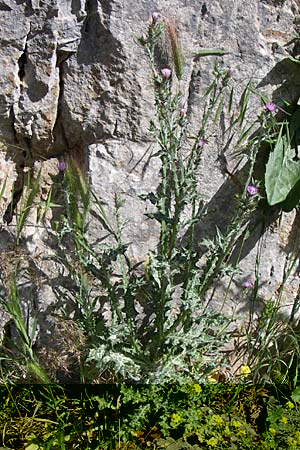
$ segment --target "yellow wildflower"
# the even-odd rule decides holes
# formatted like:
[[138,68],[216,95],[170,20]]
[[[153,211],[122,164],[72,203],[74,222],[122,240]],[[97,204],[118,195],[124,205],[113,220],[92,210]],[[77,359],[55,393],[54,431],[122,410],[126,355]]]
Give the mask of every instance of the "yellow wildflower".
[[298,448],[297,443],[298,442],[294,439],[290,437],[289,438],[288,436],[287,441],[289,448],[293,449],[297,449]]
[[235,420],[233,420],[232,422],[231,420],[231,425],[237,428],[241,426],[241,423],[239,421]]
[[215,378],[213,377],[215,376],[208,376],[207,381],[210,383],[217,383],[218,380]]
[[180,415],[176,413],[173,413],[171,417],[171,421],[175,424],[177,425],[178,424],[182,421],[182,419]]
[[276,430],[274,428],[270,427],[269,430],[270,433],[272,434],[276,434]]
[[194,384],[193,383],[192,388],[197,394],[200,394],[202,391],[202,389],[200,385],[198,384]]
[[250,366],[244,365],[242,366],[241,367],[239,373],[241,376],[245,376],[246,377],[251,373],[251,369],[248,367]]
[[284,416],[283,415],[280,421],[282,424],[286,425],[288,423],[288,419]]
[[213,437],[208,440],[206,440],[206,442],[209,446],[214,447],[216,447],[218,443],[218,440],[215,438]]
[[246,436],[246,431],[244,430],[239,430],[237,434],[242,437]]
[[296,439],[298,444],[300,444],[300,431],[296,431],[295,434],[295,436],[294,436]]
[[211,418],[211,422],[213,425],[220,426],[224,424],[224,422],[223,418],[219,415],[217,415],[213,414]]
[[286,404],[286,408],[291,409],[293,409],[295,407],[293,403],[290,401],[289,400]]

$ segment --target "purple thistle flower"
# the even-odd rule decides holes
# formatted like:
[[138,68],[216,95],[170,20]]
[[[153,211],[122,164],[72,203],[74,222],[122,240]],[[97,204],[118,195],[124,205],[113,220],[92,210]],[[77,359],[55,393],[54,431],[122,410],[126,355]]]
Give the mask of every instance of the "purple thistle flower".
[[184,107],[180,109],[180,116],[181,118],[185,118],[186,116],[186,111]]
[[67,167],[67,163],[63,161],[59,161],[57,165],[57,168],[59,172],[61,172],[65,171]]
[[252,288],[253,286],[253,282],[249,280],[246,281],[245,280],[242,284],[242,287],[247,289],[248,288]]
[[247,191],[250,196],[253,196],[257,194],[259,190],[258,187],[257,187],[253,185],[248,185],[247,187]]
[[158,22],[159,18],[159,13],[157,12],[153,12],[152,15],[152,24],[154,25]]
[[200,139],[198,142],[197,146],[200,148],[203,148],[204,147],[206,143],[204,139]]
[[267,104],[266,102],[265,109],[268,112],[275,112],[277,109],[277,105],[271,102],[268,102]]
[[164,79],[165,80],[169,80],[171,78],[172,74],[172,70],[168,68],[163,68],[165,69],[161,69],[161,73]]

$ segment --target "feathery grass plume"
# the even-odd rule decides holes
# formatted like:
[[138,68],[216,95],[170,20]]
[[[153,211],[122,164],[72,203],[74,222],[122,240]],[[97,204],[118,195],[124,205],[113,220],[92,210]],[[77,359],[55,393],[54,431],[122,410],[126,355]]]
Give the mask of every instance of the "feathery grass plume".
[[179,80],[181,80],[183,75],[184,64],[184,60],[180,46],[178,40],[177,32],[176,31],[175,20],[172,18],[165,20],[166,29],[170,40],[171,46],[172,55],[174,63],[175,72],[178,79]]

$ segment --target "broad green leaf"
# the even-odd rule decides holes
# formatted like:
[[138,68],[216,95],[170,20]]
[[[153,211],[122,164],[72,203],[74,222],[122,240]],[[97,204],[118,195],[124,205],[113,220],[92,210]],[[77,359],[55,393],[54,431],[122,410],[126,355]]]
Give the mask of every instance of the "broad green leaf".
[[290,142],[287,136],[282,136],[282,128],[274,149],[271,153],[266,167],[265,180],[265,185],[268,203],[272,206],[284,201],[287,197],[289,193],[298,181],[300,178],[300,161],[294,161],[295,152],[293,148],[291,147]]

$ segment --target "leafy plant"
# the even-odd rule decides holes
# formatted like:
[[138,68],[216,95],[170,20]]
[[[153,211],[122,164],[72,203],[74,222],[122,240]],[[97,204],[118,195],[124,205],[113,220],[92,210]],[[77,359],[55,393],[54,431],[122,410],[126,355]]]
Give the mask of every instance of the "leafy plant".
[[[265,173],[265,185],[268,203],[271,207],[280,203],[284,211],[289,211],[298,206],[300,198],[299,191],[300,175],[299,152],[299,144],[300,130],[299,121],[300,115],[299,98],[295,106],[286,102],[285,109],[279,108],[281,112],[285,115],[285,121],[277,121],[271,116],[270,123],[274,133],[271,144],[275,144],[270,154]],[[278,106],[272,103],[267,103],[266,107],[271,106],[269,112],[273,113],[278,110]],[[294,58],[290,57],[290,61],[295,64],[299,64],[299,60]]]
[[[255,154],[250,155],[251,167],[246,185],[238,203],[236,214],[224,236],[219,230],[215,241],[205,243],[209,249],[206,266],[200,270],[199,262],[200,256],[193,248],[195,233],[195,225],[201,218],[204,212],[203,200],[198,192],[197,174],[199,170],[206,128],[211,117],[217,122],[223,102],[223,90],[227,87],[228,73],[215,66],[215,79],[208,90],[204,116],[199,130],[193,141],[192,149],[187,155],[183,155],[183,145],[187,139],[187,121],[180,111],[182,92],[172,93],[172,71],[166,68],[158,73],[156,63],[156,47],[162,32],[162,23],[156,22],[149,26],[148,35],[140,40],[147,52],[152,70],[155,96],[156,119],[151,122],[150,130],[159,145],[158,155],[161,161],[161,185],[158,191],[145,194],[141,198],[152,204],[155,211],[146,215],[157,221],[160,227],[160,239],[157,251],[149,251],[144,267],[144,274],[137,275],[126,256],[127,245],[123,242],[121,221],[117,219],[117,227],[114,231],[101,212],[103,225],[113,236],[116,242],[116,248],[101,255],[90,248],[86,252],[96,262],[83,265],[98,278],[107,292],[111,311],[111,322],[99,324],[103,334],[97,337],[98,342],[89,354],[88,361],[93,362],[101,373],[109,369],[125,378],[139,382],[156,382],[192,380],[209,372],[221,359],[218,349],[226,339],[225,330],[229,321],[220,311],[212,313],[205,301],[206,295],[214,280],[226,271],[226,259],[231,251],[242,224],[247,221],[255,206],[255,201],[249,201],[247,186],[251,180]],[[154,314],[146,319],[142,334],[136,325],[137,317],[135,306],[138,296],[143,296]],[[172,40],[174,59],[179,56],[175,48],[178,44],[172,25]],[[111,279],[116,267],[120,272],[120,281]],[[206,353],[214,354],[216,360],[208,363],[205,357]],[[187,238],[188,246],[180,244],[180,238],[184,233]],[[119,217],[119,208],[116,203],[116,217]],[[173,307],[178,302],[178,311]]]
[[[16,327],[20,341],[20,348],[16,342],[11,341],[10,343],[16,352],[16,356],[19,352],[24,361],[20,361],[20,366],[24,365],[27,371],[32,376],[39,382],[47,383],[50,381],[45,371],[40,366],[33,352],[32,345],[34,335],[36,331],[37,321],[35,317],[32,326],[32,336],[29,335],[28,322],[24,321],[21,305],[21,301],[18,292],[16,281],[16,274],[12,274],[8,293],[6,298],[2,296],[0,299],[2,305],[11,316]],[[9,359],[7,356],[2,359],[2,363]]]
[[[63,186],[66,202],[66,214],[59,228],[59,253],[55,259],[67,268],[75,286],[68,294],[76,308],[76,318],[89,339],[90,346],[85,363],[85,379],[93,379],[94,373],[114,381],[155,382],[182,382],[205,381],[212,371],[226,363],[219,349],[231,337],[226,331],[231,319],[223,314],[222,309],[212,309],[209,292],[216,281],[229,274],[232,279],[238,271],[238,259],[233,265],[230,260],[236,242],[251,218],[260,198],[258,185],[253,178],[253,171],[259,147],[264,138],[261,133],[249,133],[256,126],[247,124],[245,119],[251,90],[249,84],[241,95],[239,112],[233,112],[233,90],[228,72],[216,64],[214,68],[214,79],[203,97],[203,116],[197,133],[193,136],[188,135],[188,120],[182,108],[183,97],[180,87],[174,93],[172,70],[167,67],[158,69],[157,53],[164,25],[161,21],[152,20],[147,33],[140,41],[148,56],[153,78],[156,114],[150,125],[150,132],[157,144],[157,155],[161,162],[161,183],[157,191],[141,194],[141,200],[151,204],[153,209],[146,216],[157,221],[160,229],[158,249],[149,251],[144,264],[133,265],[127,255],[128,243],[123,240],[123,231],[126,225],[121,216],[122,199],[115,197],[115,217],[108,217],[100,200],[90,194],[79,168],[70,163],[64,172]],[[233,217],[226,230],[217,230],[215,239],[203,239],[202,243],[207,249],[205,265],[201,264],[201,255],[195,248],[195,225],[206,215],[205,204],[198,187],[198,175],[209,128],[212,133],[225,109],[225,96],[229,97],[228,113],[230,125],[227,132],[229,146],[236,134],[237,147],[247,146],[248,172],[243,184],[239,181],[239,192],[233,202]],[[167,29],[170,38],[176,76],[181,81],[183,61],[174,23],[168,22]],[[91,209],[106,235],[101,244],[93,245],[88,237],[88,222]],[[146,316],[141,322],[137,308],[138,304],[147,304]],[[190,151],[185,147],[191,142]]]

